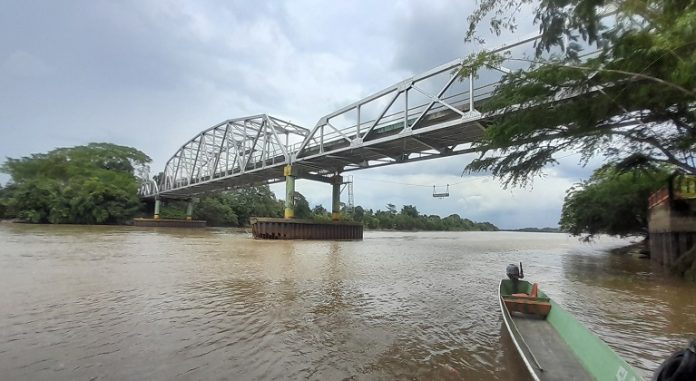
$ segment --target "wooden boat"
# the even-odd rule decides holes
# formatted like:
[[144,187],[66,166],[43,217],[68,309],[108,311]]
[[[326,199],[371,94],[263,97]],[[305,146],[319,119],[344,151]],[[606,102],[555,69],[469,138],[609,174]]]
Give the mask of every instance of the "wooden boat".
[[526,366],[534,380],[588,380],[637,381],[642,379],[636,371],[614,352],[610,347],[554,302],[534,284],[520,279],[503,279],[500,284],[499,291],[500,306],[507,329]]

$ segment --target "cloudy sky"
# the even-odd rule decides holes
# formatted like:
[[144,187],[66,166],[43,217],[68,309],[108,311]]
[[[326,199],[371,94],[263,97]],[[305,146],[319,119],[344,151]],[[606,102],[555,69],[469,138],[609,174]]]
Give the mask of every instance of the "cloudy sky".
[[[320,117],[398,81],[478,49],[463,42],[467,21],[474,1],[360,1],[326,2],[305,0],[279,1],[185,1],[181,0],[65,1],[5,1],[0,16],[0,159],[93,142],[107,142],[136,147],[153,157],[152,172],[162,171],[165,161],[185,142],[200,131],[225,119],[266,113],[312,128]],[[486,175],[460,177],[463,167],[472,159],[468,155],[354,172],[355,203],[374,209],[384,209],[387,203],[416,205],[420,212],[447,215],[454,213],[478,221],[489,221],[501,227],[556,226],[565,192],[574,183],[588,176],[592,169],[577,166],[577,157],[570,155],[561,159],[562,165],[548,169],[546,177],[536,180],[533,188],[504,190],[498,181]],[[313,204],[330,205],[330,185],[300,180],[296,188]],[[451,184],[451,197],[440,200],[432,198],[432,185]],[[282,183],[271,188],[282,197],[284,190]],[[533,30],[530,25],[517,34]]]

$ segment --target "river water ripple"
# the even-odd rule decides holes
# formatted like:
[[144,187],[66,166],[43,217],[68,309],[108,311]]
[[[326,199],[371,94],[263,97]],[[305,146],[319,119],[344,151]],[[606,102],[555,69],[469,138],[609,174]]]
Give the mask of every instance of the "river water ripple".
[[0,223],[0,379],[73,380],[265,379],[370,380],[417,379],[526,380],[526,372],[502,324],[497,302],[497,285],[508,263],[524,261],[525,274],[648,377],[662,359],[696,333],[696,285],[665,277],[646,260],[607,254],[605,250],[626,242],[607,238],[588,246],[562,234],[495,232],[439,233],[366,232],[363,242],[255,241],[247,234],[226,229],[178,230],[117,227],[45,226]]

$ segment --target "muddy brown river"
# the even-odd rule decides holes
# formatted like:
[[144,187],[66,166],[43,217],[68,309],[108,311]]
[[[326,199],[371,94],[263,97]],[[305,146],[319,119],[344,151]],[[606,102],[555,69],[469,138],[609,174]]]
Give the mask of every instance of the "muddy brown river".
[[249,234],[225,229],[181,230],[115,227],[47,226],[0,223],[0,380],[160,380],[183,379],[273,380],[296,379],[323,380],[493,380],[527,380],[526,372],[502,324],[497,301],[497,285],[508,263],[524,261],[526,277],[540,283],[541,287],[648,378],[663,358],[696,334],[696,286],[661,274],[648,260],[608,254],[605,250],[625,244],[623,240],[604,238],[589,246],[563,234],[496,232],[433,233],[367,232],[362,242],[254,241]]

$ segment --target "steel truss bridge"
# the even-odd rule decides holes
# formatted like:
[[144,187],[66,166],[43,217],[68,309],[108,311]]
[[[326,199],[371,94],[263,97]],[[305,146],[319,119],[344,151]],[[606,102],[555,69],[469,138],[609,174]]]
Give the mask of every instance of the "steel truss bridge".
[[[459,72],[465,65],[465,59],[457,59],[400,82],[320,118],[313,128],[309,129],[267,114],[263,114],[226,120],[203,131],[181,146],[167,162],[163,174],[156,180],[146,179],[141,182],[140,196],[147,199],[160,198],[187,199],[201,194],[255,184],[267,184],[285,181],[288,174],[285,166],[292,166],[293,176],[332,183],[335,175],[349,171],[437,158],[472,152],[471,143],[485,132],[487,116],[476,110],[489,99],[503,75],[511,70],[524,69],[514,62],[506,60],[501,67],[484,68],[466,78],[460,78]],[[530,37],[502,47],[493,51],[513,54],[527,51],[536,37]]]

